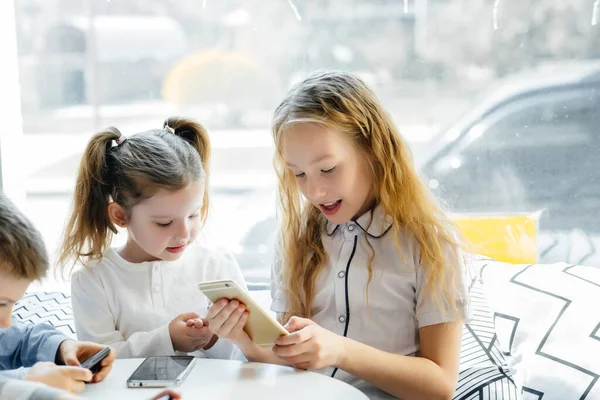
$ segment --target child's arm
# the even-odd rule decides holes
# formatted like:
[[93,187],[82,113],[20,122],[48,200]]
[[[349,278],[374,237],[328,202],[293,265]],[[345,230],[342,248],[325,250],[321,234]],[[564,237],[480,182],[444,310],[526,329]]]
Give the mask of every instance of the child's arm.
[[405,356],[385,352],[361,343],[335,334],[319,326],[311,320],[293,317],[285,327],[293,334],[279,338],[274,353],[298,368],[307,369],[317,369],[333,366],[362,379],[395,396],[406,400],[421,399],[451,399],[455,390],[458,374],[459,357],[462,328],[462,322],[452,322],[424,327],[419,330],[421,349],[419,357]]
[[51,387],[39,382],[31,382],[13,379],[0,372],[0,400],[19,399],[48,399],[67,400],[76,399],[76,397],[65,391]]
[[126,340],[115,324],[115,320],[109,306],[101,280],[91,273],[81,270],[72,277],[72,304],[75,323],[78,339],[109,345],[116,350],[119,358],[142,358],[158,354],[165,355],[171,355],[175,354],[169,331],[169,324],[164,324],[149,332],[137,332],[129,336]]
[[345,355],[338,367],[351,374],[357,376],[389,393],[406,400],[417,399],[451,399],[455,391],[457,382],[462,330],[463,325],[460,321],[424,327],[419,330],[420,340],[420,355],[415,357],[398,355],[384,352],[355,341],[347,340]]
[[274,353],[272,348],[263,348],[252,342],[245,346],[240,348],[245,355],[249,361],[256,362],[279,365],[287,366],[291,366],[289,363],[280,358]]
[[57,330],[47,323],[28,325],[13,318],[11,327],[1,331],[0,336],[0,365],[5,369],[16,369],[22,367],[29,367],[40,361],[48,361],[55,362],[60,344],[64,341],[70,338]]

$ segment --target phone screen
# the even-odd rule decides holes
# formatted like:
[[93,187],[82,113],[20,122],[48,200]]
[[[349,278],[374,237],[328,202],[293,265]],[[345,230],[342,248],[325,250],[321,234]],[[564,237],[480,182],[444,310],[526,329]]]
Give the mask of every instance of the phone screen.
[[193,356],[153,356],[145,359],[145,360],[131,376],[129,380],[139,381],[148,380],[150,381],[155,380],[164,381],[175,380],[188,366],[192,362],[194,358]]

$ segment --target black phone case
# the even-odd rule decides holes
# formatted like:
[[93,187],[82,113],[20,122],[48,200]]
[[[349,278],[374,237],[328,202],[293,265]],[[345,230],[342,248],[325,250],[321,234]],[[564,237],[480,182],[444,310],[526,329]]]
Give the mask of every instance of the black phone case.
[[103,359],[107,357],[110,352],[110,347],[106,347],[97,353],[81,364],[81,367],[88,369],[94,374],[95,374],[101,370],[101,366],[100,363]]

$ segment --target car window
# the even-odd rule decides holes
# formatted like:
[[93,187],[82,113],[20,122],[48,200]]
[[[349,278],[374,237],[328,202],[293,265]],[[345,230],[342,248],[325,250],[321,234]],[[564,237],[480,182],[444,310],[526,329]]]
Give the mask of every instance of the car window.
[[597,97],[578,97],[566,100],[560,97],[551,102],[546,95],[543,100],[513,105],[509,111],[502,110],[475,125],[456,146],[456,150],[437,161],[430,182],[451,209],[460,212],[525,212],[544,211],[540,226],[555,229],[591,228],[600,230],[600,225],[594,211],[600,204],[600,169],[595,167],[600,149],[598,114],[596,110],[600,109]]

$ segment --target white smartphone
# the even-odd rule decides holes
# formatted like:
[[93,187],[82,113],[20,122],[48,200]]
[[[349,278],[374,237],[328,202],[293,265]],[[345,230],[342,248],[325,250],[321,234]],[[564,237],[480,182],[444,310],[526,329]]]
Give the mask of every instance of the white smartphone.
[[153,356],[146,358],[127,380],[127,387],[134,388],[179,386],[193,368],[195,361],[195,357],[191,356]]
[[289,335],[288,331],[265,311],[260,305],[258,305],[246,290],[242,288],[233,280],[221,280],[199,283],[198,288],[214,303],[223,298],[230,300],[237,300],[245,305],[249,314],[247,322],[244,329],[250,338],[257,344],[262,347],[273,347],[277,338],[283,335]]

